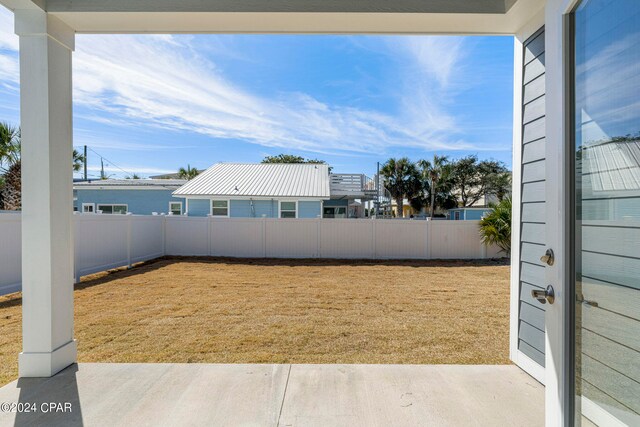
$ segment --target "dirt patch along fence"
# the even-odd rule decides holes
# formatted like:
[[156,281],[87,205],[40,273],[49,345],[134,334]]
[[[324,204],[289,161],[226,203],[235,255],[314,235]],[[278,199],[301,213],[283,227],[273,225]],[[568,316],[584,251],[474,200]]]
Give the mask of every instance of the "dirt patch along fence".
[[[75,266],[76,278],[93,273],[167,255],[198,256],[221,256],[245,258],[331,258],[354,259],[484,259],[500,256],[497,248],[485,246],[480,240],[478,221],[411,221],[356,219],[279,219],[257,218],[220,218],[204,217],[74,214]],[[0,246],[0,295],[19,290],[21,277],[21,225],[20,214],[4,214],[0,215],[0,234],[4,243]]]

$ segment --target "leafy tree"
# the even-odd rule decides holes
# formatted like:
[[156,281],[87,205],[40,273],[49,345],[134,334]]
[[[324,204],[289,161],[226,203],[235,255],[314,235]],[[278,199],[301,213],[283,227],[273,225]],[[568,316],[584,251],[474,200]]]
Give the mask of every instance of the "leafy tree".
[[[299,163],[320,164],[327,164],[327,162],[323,160],[317,159],[309,159],[299,156],[288,154],[280,154],[273,156],[267,156],[263,159],[261,163],[282,163],[295,164]],[[333,167],[329,167],[329,171],[330,173]]]
[[293,155],[287,154],[281,154],[274,156],[266,156],[262,161],[262,163],[307,163],[307,161],[304,157],[300,156]]
[[480,220],[480,234],[483,243],[487,245],[496,245],[509,257],[511,246],[511,224],[512,202],[510,197],[505,197],[500,203],[491,205],[492,210]]
[[510,173],[503,163],[493,160],[487,160],[479,161],[477,155],[469,155],[458,160],[452,164],[452,190],[455,195],[459,197],[462,207],[472,206],[487,195],[495,195],[499,198],[503,198],[510,192]]
[[262,163],[301,163],[322,164],[326,164],[326,161],[317,159],[307,159],[301,156],[292,155],[288,154],[280,154],[275,156],[266,156],[262,161]]
[[396,201],[399,217],[403,217],[404,198],[413,199],[420,195],[421,188],[420,175],[416,166],[407,157],[398,159],[392,158],[387,161],[381,169],[381,174],[383,178],[384,187],[388,190],[391,195]]
[[126,176],[125,179],[131,179],[138,180],[142,178],[138,175],[139,174],[134,173],[134,174],[130,176]]
[[512,176],[510,172],[503,172],[501,173],[497,173],[491,180],[491,184],[488,189],[488,193],[496,196],[499,202],[503,200],[510,194],[512,185]]
[[191,168],[189,164],[186,169],[181,167],[178,171],[178,177],[182,179],[185,179],[190,180],[194,178],[200,173],[197,169],[193,168]]

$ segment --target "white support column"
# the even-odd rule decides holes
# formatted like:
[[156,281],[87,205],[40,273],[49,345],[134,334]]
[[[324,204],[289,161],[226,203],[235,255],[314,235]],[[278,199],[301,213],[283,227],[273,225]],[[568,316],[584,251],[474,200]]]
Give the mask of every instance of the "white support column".
[[76,361],[77,346],[73,336],[73,252],[72,229],[73,202],[72,195],[72,77],[71,58],[74,45],[74,31],[57,19],[40,10],[15,10],[15,28],[20,40],[21,114],[22,140],[22,258],[23,308],[23,350],[19,358],[19,377],[50,377]]

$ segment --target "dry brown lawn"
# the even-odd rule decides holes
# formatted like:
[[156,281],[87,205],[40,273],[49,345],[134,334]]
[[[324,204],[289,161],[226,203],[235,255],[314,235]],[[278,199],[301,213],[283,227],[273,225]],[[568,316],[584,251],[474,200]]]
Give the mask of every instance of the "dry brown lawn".
[[[79,342],[79,362],[198,362],[221,363],[331,363],[508,364],[509,296],[509,266],[501,261],[398,261],[272,260],[247,260],[212,258],[164,258],[129,270],[111,271],[86,278],[75,290],[75,335]],[[0,385],[17,377],[17,358],[21,345],[21,302],[20,293],[0,298]]]

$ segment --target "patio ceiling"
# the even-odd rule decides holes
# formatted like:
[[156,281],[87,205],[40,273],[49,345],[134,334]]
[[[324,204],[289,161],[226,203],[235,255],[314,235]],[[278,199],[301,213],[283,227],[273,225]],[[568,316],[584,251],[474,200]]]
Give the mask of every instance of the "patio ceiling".
[[384,0],[211,0],[207,1],[197,0],[183,0],[179,1],[171,0],[115,0],[107,1],[85,0],[44,0],[48,12],[143,12],[151,10],[169,12],[308,12],[395,13],[506,13],[517,0],[396,0],[392,1]]
[[55,16],[79,33],[326,33],[381,33],[404,34],[419,33],[442,34],[513,34],[544,7],[544,0],[286,0],[113,0],[109,1],[89,0],[0,0],[8,9],[41,9]]

